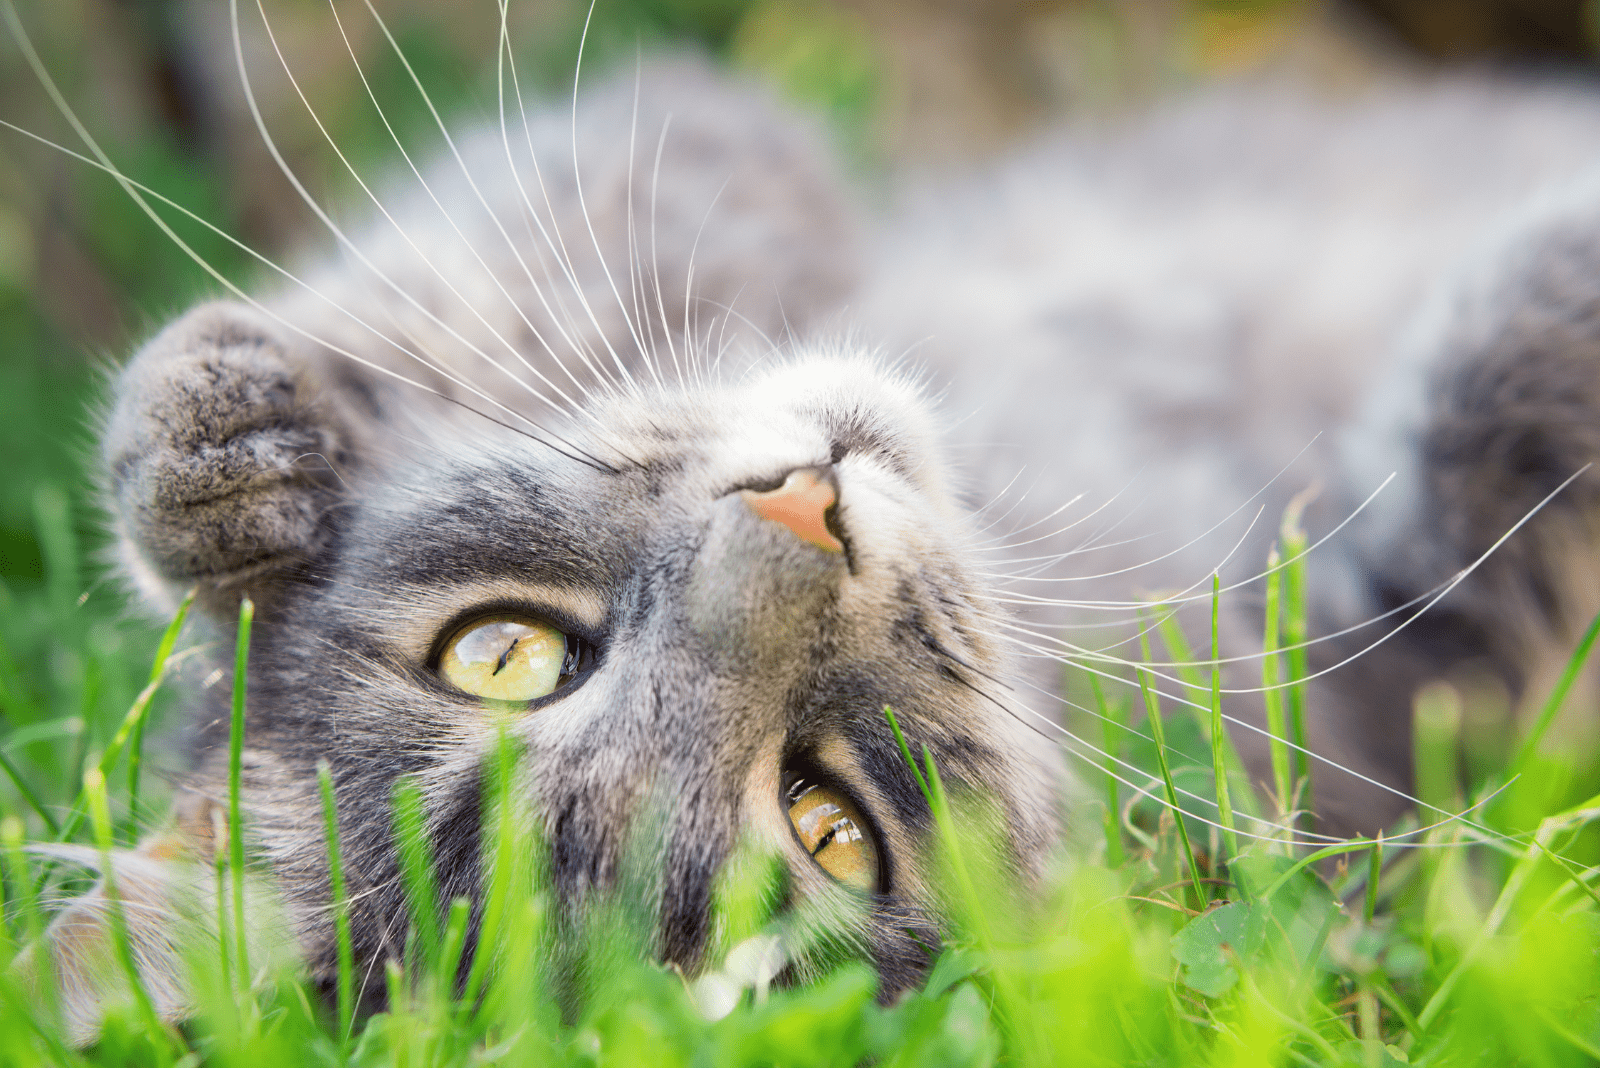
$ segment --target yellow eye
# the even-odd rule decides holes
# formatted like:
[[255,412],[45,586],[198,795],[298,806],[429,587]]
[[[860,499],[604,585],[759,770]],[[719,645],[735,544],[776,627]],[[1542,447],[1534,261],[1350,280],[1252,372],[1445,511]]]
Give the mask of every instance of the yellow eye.
[[867,822],[853,803],[839,791],[798,776],[784,792],[790,820],[802,845],[817,863],[837,881],[862,892],[871,892],[877,889],[879,880],[879,863],[876,846],[871,837]]
[[499,616],[477,620],[458,631],[445,646],[438,668],[444,679],[464,692],[493,701],[524,703],[552,693],[565,678],[576,670],[575,644],[562,632],[547,623],[523,616]]

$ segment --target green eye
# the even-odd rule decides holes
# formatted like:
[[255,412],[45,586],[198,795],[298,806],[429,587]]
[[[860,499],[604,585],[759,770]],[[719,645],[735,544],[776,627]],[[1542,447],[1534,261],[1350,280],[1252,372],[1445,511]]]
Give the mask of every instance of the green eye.
[[789,817],[802,846],[827,873],[844,885],[869,893],[878,888],[879,864],[877,850],[866,821],[853,803],[839,790],[797,776],[785,792]]
[[466,693],[492,701],[524,703],[554,692],[565,679],[576,671],[576,643],[550,624],[523,616],[497,616],[477,620],[456,632],[446,644],[438,668],[444,679]]

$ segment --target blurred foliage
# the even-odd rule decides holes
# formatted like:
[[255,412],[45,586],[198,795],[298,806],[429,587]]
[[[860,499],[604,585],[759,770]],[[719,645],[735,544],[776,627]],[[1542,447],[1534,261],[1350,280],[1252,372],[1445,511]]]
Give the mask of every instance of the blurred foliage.
[[[1384,874],[1384,913],[1372,921],[1351,910],[1360,870],[1337,870],[1332,887],[1304,871],[1271,903],[1241,895],[1208,913],[1188,897],[1174,820],[1146,795],[1106,822],[1128,859],[1060,872],[1032,938],[992,944],[957,939],[924,992],[885,1010],[872,1005],[870,977],[848,968],[812,989],[753,996],[722,1024],[700,1022],[676,978],[646,965],[619,964],[612,998],[598,999],[565,1031],[547,1000],[527,1034],[545,1045],[531,1063],[626,1063],[629,1050],[658,1063],[985,1063],[1073,1057],[1078,1063],[1577,1064],[1600,1060],[1600,927],[1570,872],[1523,846],[1481,841],[1466,865],[1468,834],[1458,826],[1434,840],[1457,848],[1399,858]],[[154,326],[216,285],[104,175],[11,131],[0,132],[0,634],[0,807],[43,835],[41,808],[58,818],[143,684],[160,628],[138,617],[102,564],[109,546],[96,496],[94,425],[107,370]],[[733,65],[770,75],[792,96],[825,112],[864,166],[987,152],[1048,111],[1113,107],[1193,79],[1267,63],[1326,13],[1310,0],[935,3],[808,0],[603,0],[594,7],[547,0],[516,8],[515,49],[528,88],[551,94],[569,92],[582,39],[587,71],[630,62],[640,50],[685,40]],[[18,6],[52,75],[123,170],[273,257],[311,234],[311,222],[267,160],[240,101],[217,0],[25,0]],[[446,113],[493,109],[495,5],[388,0],[380,5],[412,67]],[[1473,4],[1395,5],[1389,17],[1423,48],[1448,55],[1501,50],[1592,56],[1594,7],[1486,0]],[[267,8],[320,115],[359,169],[385,165],[393,153],[324,3],[280,0]],[[293,978],[258,990],[259,1016],[219,1007],[195,1043],[227,1063],[340,1062],[340,1046]],[[462,1029],[463,1007],[418,998],[377,1021],[347,1053],[356,1062],[474,1063],[496,1033],[493,1003]],[[251,56],[264,111],[288,158],[334,201],[350,186],[267,54]],[[364,73],[407,143],[427,143],[434,123],[406,70],[356,3],[339,4]],[[1578,799],[1572,760],[1536,763],[1492,812],[1499,831],[1525,833]],[[0,33],[0,118],[81,151],[9,38]],[[1178,784],[1199,793],[1213,780],[1203,724],[1177,716],[1168,724]],[[170,223],[223,275],[248,281],[256,269],[231,243],[168,212]],[[28,1063],[38,1049],[26,1006],[0,998],[0,1063]],[[108,1036],[97,1063],[157,1063],[156,1039],[131,1023]],[[1582,820],[1565,829],[1554,850],[1591,864],[1598,835]],[[1522,865],[1531,873],[1495,927],[1484,904]],[[1211,827],[1192,823],[1203,866],[1222,855]],[[1154,744],[1133,735],[1126,756],[1154,775]],[[1486,763],[1462,789],[1480,796],[1495,771]],[[1538,47],[1500,23],[1543,25]],[[1270,855],[1257,879],[1280,878],[1286,858]],[[1441,1016],[1416,1021],[1450,981]],[[157,726],[182,724],[159,696]]]

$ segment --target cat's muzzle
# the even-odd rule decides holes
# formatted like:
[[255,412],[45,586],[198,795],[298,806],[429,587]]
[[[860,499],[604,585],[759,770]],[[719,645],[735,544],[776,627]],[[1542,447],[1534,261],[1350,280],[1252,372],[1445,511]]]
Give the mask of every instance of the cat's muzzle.
[[801,468],[789,473],[777,488],[765,491],[741,488],[714,502],[686,594],[689,621],[696,634],[716,653],[738,663],[784,654],[807,644],[847,568],[845,548],[834,513],[840,494],[832,468]]

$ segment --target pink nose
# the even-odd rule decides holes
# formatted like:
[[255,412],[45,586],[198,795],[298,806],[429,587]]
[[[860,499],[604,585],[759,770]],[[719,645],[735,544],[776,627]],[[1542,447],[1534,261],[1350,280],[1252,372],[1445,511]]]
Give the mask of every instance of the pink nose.
[[787,527],[803,540],[831,552],[843,552],[844,545],[827,529],[826,512],[837,503],[837,490],[818,468],[801,468],[790,472],[781,486],[773,490],[762,492],[747,490],[740,491],[748,504],[759,518],[779,523]]

